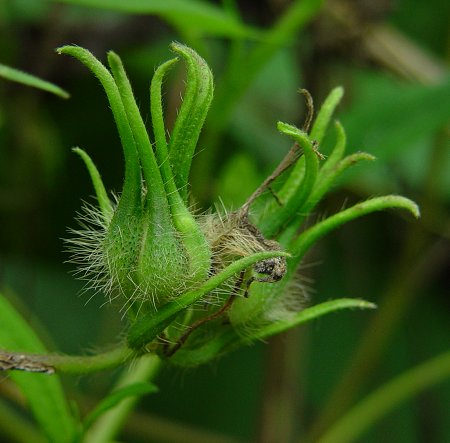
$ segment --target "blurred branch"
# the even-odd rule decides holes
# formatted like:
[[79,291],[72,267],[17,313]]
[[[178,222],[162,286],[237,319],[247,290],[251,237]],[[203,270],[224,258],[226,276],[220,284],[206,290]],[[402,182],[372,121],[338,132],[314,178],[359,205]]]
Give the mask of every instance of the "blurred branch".
[[257,443],[288,442],[292,440],[298,420],[297,413],[298,393],[299,385],[298,381],[299,375],[299,330],[291,330],[270,339],[267,349],[265,372],[265,382],[258,427]]
[[338,1],[329,1],[324,11],[323,19],[327,21],[327,31],[335,39],[327,42],[332,45],[341,42],[347,42],[354,43],[361,52],[360,56],[367,58],[401,77],[427,84],[439,83],[449,72],[445,65],[441,61],[397,29],[378,20],[376,15],[381,13],[370,9],[376,6],[367,7],[368,11],[356,8],[354,2],[343,0]]
[[[135,396],[127,398],[105,413],[89,428],[82,441],[84,443],[108,443],[114,440],[117,435],[121,430],[129,415],[133,410],[140,396]],[[119,380],[113,390],[117,391],[120,389],[138,382],[148,382],[153,380],[157,375],[161,367],[161,361],[157,356],[147,355],[138,360],[131,369],[125,368]]]
[[378,63],[398,75],[407,79],[419,81],[424,84],[433,84],[438,83],[446,77],[449,73],[444,64],[420,47],[414,42],[398,30],[391,26],[385,24],[381,24],[369,28],[363,36],[362,45],[370,57]]

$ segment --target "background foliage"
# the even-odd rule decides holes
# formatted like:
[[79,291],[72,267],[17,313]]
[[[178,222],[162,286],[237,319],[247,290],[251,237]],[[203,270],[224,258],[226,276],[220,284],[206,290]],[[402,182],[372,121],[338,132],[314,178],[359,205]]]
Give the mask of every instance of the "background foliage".
[[[75,144],[89,150],[110,188],[121,189],[122,161],[117,135],[100,86],[76,62],[58,57],[53,49],[68,42],[87,47],[100,57],[112,48],[123,57],[142,110],[148,109],[148,85],[155,66],[167,58],[167,45],[175,39],[193,46],[210,63],[216,78],[216,96],[194,165],[193,188],[201,206],[206,208],[218,195],[227,206],[237,207],[274,167],[290,144],[276,132],[276,120],[302,124],[304,108],[298,87],[308,88],[319,105],[332,87],[342,84],[347,92],[338,114],[348,134],[350,151],[362,149],[378,157],[376,163],[358,165],[310,219],[316,219],[374,194],[399,193],[419,202],[423,218],[417,223],[393,213],[381,213],[351,224],[321,242],[305,263],[303,273],[310,279],[312,303],[342,296],[361,297],[379,304],[378,312],[342,312],[260,345],[238,351],[214,365],[183,373],[175,368],[163,372],[158,380],[159,394],[146,397],[124,431],[124,441],[152,441],[271,442],[276,431],[277,441],[312,441],[359,400],[394,377],[448,349],[449,325],[449,247],[450,159],[449,152],[450,78],[448,74],[450,5],[445,0],[384,2],[308,1],[239,2],[78,0],[50,1],[4,0],[0,5],[0,61],[61,85],[72,95],[69,101],[7,81],[0,81],[0,288],[25,312],[30,323],[39,330],[47,347],[73,353],[111,343],[120,329],[120,317],[99,297],[79,296],[82,285],[71,276],[62,242],[82,199],[90,201],[92,191],[81,161],[69,151]],[[360,441],[427,442],[450,441],[449,382],[407,401],[376,423]],[[64,381],[70,397],[80,402],[83,415],[111,383],[113,372],[82,378],[66,377]],[[165,99],[172,121],[183,87],[183,71],[174,71]],[[0,384],[1,408],[24,401],[5,377]],[[0,419],[0,434],[8,441],[6,425]]]

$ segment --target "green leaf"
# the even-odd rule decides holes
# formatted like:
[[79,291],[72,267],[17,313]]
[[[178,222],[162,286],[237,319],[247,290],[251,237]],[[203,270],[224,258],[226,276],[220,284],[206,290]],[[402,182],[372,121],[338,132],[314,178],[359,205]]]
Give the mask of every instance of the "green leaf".
[[[57,443],[70,442],[74,434],[75,424],[65,397],[60,380],[56,375],[52,375],[13,371],[8,375],[19,387],[28,401],[31,410],[49,441]],[[46,349],[27,322],[14,308],[4,296],[0,294],[0,348],[5,350],[44,353]]]
[[217,6],[205,1],[195,0],[191,0],[187,1],[183,0],[129,0],[125,1],[121,0],[57,0],[58,3],[63,3],[110,10],[124,13],[137,14],[155,14],[160,16],[182,29],[195,29],[196,32],[218,36],[239,37],[257,37],[261,34],[257,29],[244,25],[231,14],[227,13]]
[[70,94],[61,88],[49,82],[17,69],[7,66],[3,64],[0,64],[0,77],[12,81],[16,82],[39,89],[52,93],[62,98],[66,99],[70,97]]
[[158,392],[157,386],[148,382],[138,382],[113,392],[101,401],[91,413],[86,418],[84,422],[84,430],[88,429],[96,420],[106,412],[114,407],[123,400],[129,397],[135,397]]
[[364,147],[364,150],[373,154],[381,160],[391,159],[396,156],[407,156],[410,146],[427,137],[432,136],[447,123],[450,113],[450,79],[436,86],[428,87],[420,85],[402,85],[387,78],[379,76],[365,74],[356,79],[353,95],[359,99],[352,107],[351,112],[342,116],[341,120],[348,135],[348,147]]

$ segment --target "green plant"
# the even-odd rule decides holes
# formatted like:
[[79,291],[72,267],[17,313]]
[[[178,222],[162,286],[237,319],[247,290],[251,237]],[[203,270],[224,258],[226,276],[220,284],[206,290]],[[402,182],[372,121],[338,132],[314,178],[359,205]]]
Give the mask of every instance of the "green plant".
[[[312,100],[307,92],[308,115],[303,130],[282,122],[277,123],[279,131],[291,138],[294,144],[277,168],[238,210],[198,213],[192,209],[188,185],[192,157],[213,95],[212,75],[206,62],[190,48],[174,42],[171,47],[178,57],[163,64],[156,70],[150,89],[153,144],[150,140],[120,58],[113,52],[107,54],[111,72],[85,49],[73,46],[61,47],[57,52],[75,57],[88,67],[100,81],[107,95],[122,143],[125,160],[123,191],[111,202],[96,166],[85,151],[75,148],[87,167],[96,193],[98,207],[86,206],[80,220],[82,226],[68,241],[80,274],[92,288],[104,294],[111,300],[119,300],[128,319],[125,337],[114,349],[89,356],[47,355],[35,335],[5,301],[2,315],[10,326],[1,330],[2,346],[19,352],[2,351],[0,360],[2,368],[47,373],[62,372],[83,374],[118,366],[142,357],[142,362],[118,384],[122,388],[113,394],[88,417],[82,429],[77,431],[57,384],[47,383],[54,402],[64,412],[67,441],[75,434],[84,441],[105,441],[113,436],[120,423],[103,414],[125,398],[154,391],[154,386],[140,383],[155,374],[161,360],[181,366],[196,366],[210,361],[238,347],[266,338],[323,315],[343,308],[374,308],[373,304],[360,300],[340,299],[305,308],[308,298],[297,269],[308,249],[324,235],[349,221],[373,212],[390,208],[403,208],[418,216],[418,208],[413,202],[403,197],[392,195],[370,199],[343,210],[302,230],[305,219],[344,171],[361,160],[373,160],[372,156],[361,152],[345,157],[345,131],[339,123],[335,124],[335,145],[327,159],[320,152],[320,146],[334,111],[343,94],[342,88],[337,88],[327,97],[310,129],[313,112]],[[179,56],[187,65],[187,84],[182,105],[168,142],[164,122],[161,88],[165,73],[178,61]],[[49,417],[40,417],[37,394],[28,391],[38,419],[45,429]],[[53,441],[62,430],[48,425],[47,434]],[[131,403],[123,403],[116,414],[123,419]],[[31,382],[18,374],[16,381],[28,390]]]

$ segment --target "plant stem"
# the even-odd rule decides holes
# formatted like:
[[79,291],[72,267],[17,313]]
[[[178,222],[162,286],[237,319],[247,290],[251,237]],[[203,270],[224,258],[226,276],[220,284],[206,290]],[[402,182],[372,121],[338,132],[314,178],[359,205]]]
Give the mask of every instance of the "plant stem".
[[123,364],[134,356],[134,352],[125,346],[121,345],[109,351],[95,355],[89,356],[55,355],[47,355],[31,354],[15,352],[0,351],[0,368],[10,370],[14,369],[32,372],[41,372],[51,374],[55,372],[62,372],[70,374],[86,374],[119,366]]
[[[139,397],[131,397],[123,400],[115,407],[104,414],[99,419],[90,429],[82,441],[82,443],[110,443],[117,436],[129,414],[137,403]],[[132,368],[126,368],[123,375],[114,388],[114,390],[119,389],[131,384],[139,382],[151,381],[156,377],[161,365],[161,360],[155,355],[140,357]]]
[[297,351],[299,347],[299,330],[295,329],[270,339],[266,348],[265,377],[260,409],[261,409],[257,430],[258,434],[255,442],[260,443],[287,442],[293,441],[294,432],[298,425],[298,415],[297,406],[299,394],[298,378],[300,358]]
[[422,391],[444,380],[450,376],[450,351],[448,351],[402,374],[372,393],[352,409],[327,432],[317,443],[349,443],[355,440],[359,437],[372,425],[378,420],[393,409],[402,402],[418,394]]

